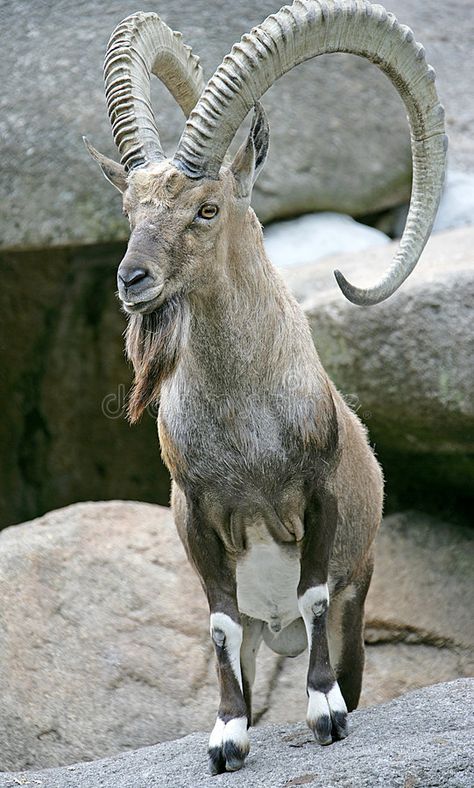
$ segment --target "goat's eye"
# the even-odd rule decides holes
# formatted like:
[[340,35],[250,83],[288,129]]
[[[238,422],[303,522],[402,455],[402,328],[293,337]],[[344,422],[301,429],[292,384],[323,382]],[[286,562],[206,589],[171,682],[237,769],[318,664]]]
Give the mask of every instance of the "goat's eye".
[[197,216],[202,219],[209,220],[215,217],[218,213],[219,209],[217,205],[211,203],[207,203],[202,205],[199,210]]

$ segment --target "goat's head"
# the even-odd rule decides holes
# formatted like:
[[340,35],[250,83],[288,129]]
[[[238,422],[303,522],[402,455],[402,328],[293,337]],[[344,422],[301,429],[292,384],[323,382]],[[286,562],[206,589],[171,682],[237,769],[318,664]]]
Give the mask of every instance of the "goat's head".
[[[416,265],[431,230],[444,179],[446,142],[442,112],[433,83],[433,73],[411,31],[395,22],[380,6],[349,0],[329,0],[325,5],[311,0],[297,0],[270,17],[233,47],[205,88],[198,59],[154,13],[139,13],[125,19],[115,30],[109,42],[104,68],[106,97],[115,141],[121,155],[121,165],[101,155],[86,142],[91,155],[98,161],[105,176],[121,191],[132,229],[128,250],[118,269],[119,295],[128,312],[150,313],[168,298],[195,284],[199,277],[211,274],[209,267],[229,232],[238,232],[239,223],[228,219],[246,216],[254,181],[264,162],[268,143],[268,126],[259,98],[280,76],[302,61],[326,52],[344,51],[364,56],[384,69],[404,100],[409,116],[413,155],[413,185],[410,209],[400,248],[391,267],[378,284],[368,289],[355,288],[338,272],[334,272],[345,297],[357,304],[375,304],[392,295]],[[178,101],[188,119],[173,159],[165,158],[150,102],[150,73],[159,77]],[[240,124],[253,106],[256,110],[250,134],[230,165],[224,157]]]
[[229,244],[242,237],[242,225],[248,211],[253,184],[264,162],[268,146],[268,126],[263,108],[257,103],[250,133],[229,166],[222,167],[216,178],[206,177],[197,180],[187,176],[172,161],[165,159],[131,171],[127,177],[119,165],[108,162],[88,144],[91,155],[99,161],[105,175],[123,194],[123,211],[130,221],[131,233],[127,251],[119,267],[117,278],[119,295],[125,310],[130,313],[149,313],[175,295],[185,293],[192,289],[204,289],[212,279],[216,262],[225,255]]

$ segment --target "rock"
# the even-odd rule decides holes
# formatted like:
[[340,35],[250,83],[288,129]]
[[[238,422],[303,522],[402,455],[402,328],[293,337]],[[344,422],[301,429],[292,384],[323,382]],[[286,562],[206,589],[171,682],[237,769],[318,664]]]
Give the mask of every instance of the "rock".
[[[55,766],[95,758],[180,736],[194,730],[213,727],[218,701],[213,652],[208,633],[208,612],[204,594],[185,556],[168,509],[141,503],[82,503],[49,514],[38,520],[0,532],[0,633],[0,770]],[[255,701],[257,715],[265,707],[275,663],[262,652]]]
[[425,514],[407,512],[386,517],[377,537],[376,547],[375,570],[366,605],[366,638],[370,643],[403,641],[407,643],[422,643],[468,651],[474,649],[474,587],[472,583],[472,570],[474,555],[474,537],[471,528],[446,524]]
[[389,238],[383,233],[373,228],[355,221],[350,216],[327,212],[316,214],[309,214],[293,220],[271,224],[265,231],[265,247],[270,260],[278,269],[311,263],[318,259],[334,254],[356,251],[389,243]]
[[0,424],[0,527],[28,520],[56,508],[81,500],[123,497],[167,504],[169,500],[169,476],[161,461],[154,414],[150,408],[137,426],[132,429],[125,418],[126,400],[132,374],[124,358],[123,339],[125,320],[115,296],[117,267],[125,249],[121,244],[88,248],[69,248],[37,252],[0,253],[2,286],[0,290],[1,344],[0,398],[2,411]]
[[[213,654],[208,635],[208,613],[204,595],[179,543],[169,509],[133,502],[80,503],[54,512],[36,521],[4,530],[0,535],[0,665],[0,770],[52,767],[102,757],[212,727],[218,700]],[[374,586],[369,605],[369,646],[363,703],[370,704],[423,684],[456,677],[469,672],[468,646],[472,592],[467,581],[468,542],[463,532],[413,514],[387,519],[379,538]],[[286,661],[262,647],[258,660],[254,705],[258,724],[304,719],[306,656]],[[410,608],[414,587],[422,599],[436,578],[432,601],[417,630]]]
[[339,269],[356,285],[372,283],[389,266],[397,243],[345,256],[326,258],[313,265],[285,271],[285,277],[305,309],[321,359],[327,371],[366,423],[387,475],[389,495],[394,490],[393,507],[412,497],[423,507],[432,498],[435,503],[450,501],[454,507],[474,497],[474,425],[473,376],[474,339],[471,327],[474,302],[474,282],[472,270],[473,227],[438,234],[431,239],[416,269],[393,297],[378,306],[362,309],[345,301],[335,283],[332,270]]
[[471,612],[474,607],[474,588],[472,584],[472,568],[474,556],[474,538],[471,528],[450,524],[418,512],[406,512],[385,517],[376,541],[375,569],[367,600],[365,638],[367,645],[367,660],[362,701],[363,705],[383,702],[407,690],[461,676],[472,676],[474,671],[474,623]]
[[407,788],[418,786],[472,786],[474,779],[474,748],[472,742],[472,715],[468,709],[472,706],[474,681],[466,679],[433,686],[408,694],[385,705],[351,713],[352,731],[347,739],[324,748],[315,744],[304,724],[289,726],[271,726],[251,731],[251,751],[245,767],[228,778],[210,777],[207,771],[206,754],[207,734],[202,733],[91,763],[82,763],[66,768],[28,773],[9,773],[0,775],[0,788],[15,788],[19,784],[29,784],[46,788],[88,788],[99,785],[103,788],[188,788],[214,788],[217,782],[231,781],[236,788],[269,788],[324,784],[325,788],[338,788],[342,785],[369,788],[392,786]]
[[[81,137],[86,133],[95,146],[115,156],[103,98],[102,65],[107,41],[116,24],[136,8],[124,0],[109,4],[91,2],[46,4],[11,0],[3,20],[2,82],[9,90],[3,92],[0,125],[4,171],[0,231],[3,246],[17,247],[124,240],[129,229],[121,214],[118,195],[103,179],[85,151]],[[354,56],[322,57],[294,69],[263,97],[272,128],[270,158],[255,190],[254,204],[263,222],[319,209],[361,215],[404,203],[410,194],[410,162],[409,137],[403,105],[387,78],[373,66]],[[390,8],[404,24],[411,26],[426,48],[428,60],[437,70],[439,92],[448,109],[447,121],[453,165],[464,171],[474,172],[472,102],[465,101],[472,85],[465,64],[470,59],[473,22],[464,3],[441,6],[434,0],[416,4],[407,0],[390,0]],[[161,11],[168,25],[183,32],[184,38],[201,58],[207,79],[236,40],[280,6],[281,0],[244,1],[223,5],[205,0],[184,4],[178,0],[169,0]],[[155,106],[160,106],[159,131],[166,150],[172,153],[183,127],[183,118],[164,88],[155,88]],[[11,68],[21,50],[23,68],[22,79],[11,79]],[[144,0],[138,6],[145,11],[157,11],[157,3]]]

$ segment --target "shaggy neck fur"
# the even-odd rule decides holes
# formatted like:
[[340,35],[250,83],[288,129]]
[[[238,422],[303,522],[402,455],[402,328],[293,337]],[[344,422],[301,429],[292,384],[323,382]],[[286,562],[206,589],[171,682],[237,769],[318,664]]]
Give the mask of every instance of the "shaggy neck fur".
[[173,373],[178,363],[184,333],[185,311],[182,299],[176,296],[167,301],[159,310],[145,315],[130,315],[126,332],[126,354],[134,366],[135,377],[128,404],[128,415],[131,423],[136,423],[148,405],[157,401],[163,381]]
[[129,400],[129,419],[135,423],[148,405],[158,400],[162,383],[175,372],[179,362],[186,370],[186,376],[204,398],[231,397],[241,400],[258,396],[280,396],[289,409],[299,407],[300,413],[294,415],[295,420],[314,423],[314,413],[303,413],[305,403],[314,401],[315,394],[327,390],[328,382],[318,359],[306,320],[300,308],[265,255],[261,228],[253,211],[249,210],[235,235],[219,243],[207,275],[185,296],[174,296],[153,314],[130,316],[126,338],[126,349],[135,369],[135,380]]

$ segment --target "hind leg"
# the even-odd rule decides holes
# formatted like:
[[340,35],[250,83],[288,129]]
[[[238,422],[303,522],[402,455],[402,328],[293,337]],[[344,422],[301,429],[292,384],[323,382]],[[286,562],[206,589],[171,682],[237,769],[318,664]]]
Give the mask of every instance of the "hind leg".
[[348,734],[347,709],[330,660],[328,640],[328,620],[330,605],[328,585],[328,568],[330,555],[337,523],[337,503],[333,495],[326,491],[319,491],[318,496],[311,500],[305,512],[305,534],[301,551],[301,569],[298,587],[298,607],[306,629],[309,654],[309,659],[306,688],[308,697],[307,722],[317,741],[325,746],[338,739],[344,738]]
[[356,708],[360,697],[365,656],[364,639],[364,605],[374,567],[370,558],[362,575],[333,598],[330,609],[328,625],[328,638],[331,663],[334,667],[341,691],[349,712]]
[[243,688],[243,693],[247,708],[247,712],[248,726],[252,725],[252,687],[255,679],[256,667],[256,659],[258,650],[262,641],[263,631],[265,624],[261,621],[241,614],[241,619],[243,630],[243,637],[240,654],[242,672]]

